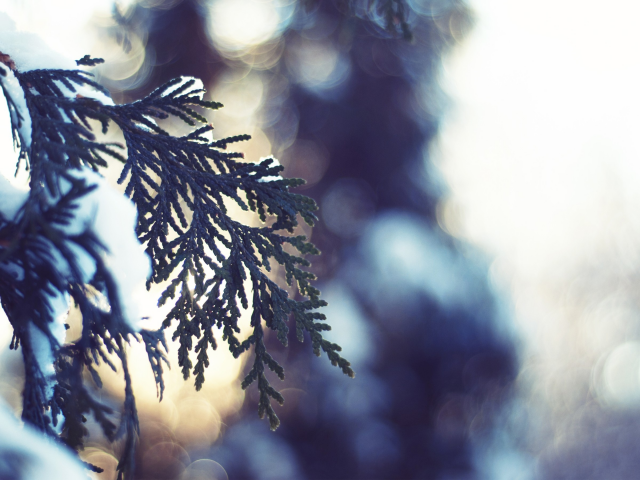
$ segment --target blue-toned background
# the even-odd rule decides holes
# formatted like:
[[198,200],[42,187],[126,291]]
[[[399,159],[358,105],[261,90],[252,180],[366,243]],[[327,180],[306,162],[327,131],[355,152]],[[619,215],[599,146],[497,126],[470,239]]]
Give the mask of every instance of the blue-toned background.
[[[95,71],[117,102],[132,101],[179,74],[201,77],[211,97],[226,107],[210,115],[216,138],[249,132],[253,140],[236,146],[251,162],[272,154],[285,166],[284,175],[308,180],[299,191],[314,198],[320,206],[320,223],[312,230],[300,227],[323,252],[312,266],[325,299],[331,340],[342,345],[358,374],[352,381],[293,339],[286,350],[272,337],[269,346],[288,372],[280,385],[287,403],[277,410],[283,425],[274,433],[258,418],[255,392],[238,387],[244,365],[222,349],[214,354],[203,391],[197,393],[176,369],[168,372],[166,397],[160,405],[143,350],[132,347],[135,393],[139,403],[142,432],[136,479],[434,479],[635,478],[640,464],[634,446],[640,436],[640,340],[638,267],[640,263],[640,144],[637,140],[640,110],[637,9],[626,2],[510,1],[404,0],[406,13],[413,40],[388,32],[380,9],[384,0],[143,0],[123,2],[114,16],[111,2],[0,0],[0,5],[23,29],[38,32],[50,45],[74,59],[90,53],[107,61]],[[5,350],[0,360],[15,372],[0,379],[0,392],[19,409],[19,355]],[[116,463],[112,448],[95,435],[82,456],[112,473]],[[103,398],[119,395],[116,375],[106,382]],[[146,309],[153,322],[163,318],[151,302]],[[3,162],[2,173],[11,176],[14,162]]]

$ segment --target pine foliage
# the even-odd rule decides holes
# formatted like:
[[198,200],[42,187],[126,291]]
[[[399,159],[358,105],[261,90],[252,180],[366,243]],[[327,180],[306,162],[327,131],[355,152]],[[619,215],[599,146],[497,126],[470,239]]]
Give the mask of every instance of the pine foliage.
[[[214,328],[222,330],[222,339],[236,358],[253,347],[253,362],[241,385],[244,389],[257,382],[260,418],[266,416],[273,430],[280,424],[270,401],[283,402],[283,396],[268,382],[267,369],[284,379],[284,368],[266,351],[265,328],[273,330],[282,344],[287,345],[290,317],[294,321],[297,339],[303,341],[306,331],[316,355],[323,353],[348,376],[354,375],[348,361],[340,356],[340,347],[324,339],[321,333],[330,329],[317,309],[325,305],[312,281],[307,255],[318,255],[318,250],[303,236],[292,234],[300,218],[311,226],[316,221],[314,201],[290,190],[305,182],[280,177],[283,167],[270,158],[258,163],[244,161],[241,154],[226,151],[227,146],[249,138],[246,134],[213,141],[203,112],[223,106],[203,99],[204,92],[195,79],[179,78],[165,84],[145,98],[131,104],[110,105],[78,93],[84,87],[104,91],[87,72],[79,70],[36,70],[20,72],[5,57],[0,72],[0,82],[13,119],[14,139],[20,144],[19,128],[25,119],[5,80],[13,74],[21,86],[31,122],[31,144],[21,143],[20,161],[30,172],[30,191],[26,202],[15,219],[0,218],[0,299],[15,332],[11,348],[21,348],[25,366],[23,419],[78,451],[87,437],[86,417],[92,415],[109,440],[125,439],[118,468],[119,478],[131,476],[135,444],[139,429],[132,382],[127,366],[126,345],[133,340],[144,342],[161,398],[163,390],[163,364],[168,365],[164,330],[176,327],[173,338],[178,344],[178,362],[185,379],[193,374],[197,390],[203,385],[211,351],[217,349]],[[152,274],[148,281],[166,286],[158,303],[174,302],[159,331],[135,331],[124,321],[115,281],[103,262],[104,244],[93,234],[67,235],[64,229],[87,194],[95,188],[73,172],[88,167],[94,170],[107,166],[107,156],[124,163],[120,181],[138,209],[137,234],[152,261]],[[82,336],[71,344],[59,345],[47,326],[52,322],[51,296],[68,294],[82,313]],[[125,398],[119,423],[110,407],[99,401],[83,379],[88,372],[98,389],[103,384],[96,368],[101,362],[124,374]],[[29,328],[30,321],[47,335],[56,360],[53,396],[48,393],[47,379],[39,368]],[[193,128],[190,134],[176,138],[160,127],[157,122],[175,116]],[[97,123],[105,134],[113,124],[123,132],[125,145],[101,143],[91,128]],[[261,218],[261,226],[245,225],[230,216],[228,208],[233,203]],[[269,274],[275,262],[281,266],[288,284],[299,294],[290,296]],[[96,274],[89,280],[76,254],[80,249],[96,262]],[[243,310],[251,311],[251,334],[242,341],[238,322]],[[92,66],[101,61],[85,56],[77,65]],[[96,302],[96,296],[108,299],[108,309]]]

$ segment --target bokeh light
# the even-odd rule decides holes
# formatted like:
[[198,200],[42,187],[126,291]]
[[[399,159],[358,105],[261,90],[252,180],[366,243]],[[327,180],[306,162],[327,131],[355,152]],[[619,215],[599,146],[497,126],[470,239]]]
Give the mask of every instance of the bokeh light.
[[322,200],[322,215],[327,228],[337,235],[348,238],[356,236],[362,232],[373,215],[375,209],[374,204],[375,196],[370,186],[361,180],[344,178],[336,181],[327,192]]
[[218,463],[212,460],[206,459],[200,459],[191,463],[184,472],[180,480],[228,480],[228,475],[222,466]]
[[278,36],[286,27],[295,7],[295,2],[284,0],[213,0],[209,14],[209,34],[215,45],[223,51],[237,52],[261,44]]
[[301,37],[290,45],[287,53],[288,65],[296,81],[309,90],[318,94],[322,94],[339,86],[347,80],[350,72],[350,60],[336,48],[331,42],[324,42],[314,39],[308,39]]

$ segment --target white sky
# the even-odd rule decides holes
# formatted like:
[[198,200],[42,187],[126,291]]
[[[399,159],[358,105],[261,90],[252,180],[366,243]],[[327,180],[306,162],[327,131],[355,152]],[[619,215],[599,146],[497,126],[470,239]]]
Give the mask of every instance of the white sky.
[[462,47],[447,61],[442,82],[457,103],[442,136],[442,168],[452,189],[452,201],[462,208],[464,220],[461,234],[479,243],[492,253],[507,257],[530,275],[557,266],[558,262],[579,262],[583,256],[592,254],[607,233],[602,231],[621,213],[637,230],[639,222],[619,210],[640,206],[636,185],[640,185],[640,143],[635,132],[640,125],[640,89],[640,58],[637,54],[640,30],[633,28],[631,2],[614,1],[609,3],[569,1],[549,2],[520,2],[492,0],[474,3],[479,24]]
[[[556,407],[558,397],[591,385],[604,406],[640,405],[640,345],[627,343],[638,338],[638,306],[632,276],[640,267],[640,71],[640,30],[636,26],[640,4],[623,0],[606,2],[567,0],[526,2],[510,0],[470,1],[478,19],[474,30],[444,63],[441,83],[454,102],[433,151],[450,191],[441,208],[441,224],[452,233],[479,246],[495,259],[489,278],[512,298],[515,325],[525,344],[522,354],[523,368],[535,368],[534,387],[547,384],[553,370],[559,377],[559,384],[545,390],[544,398]],[[563,404],[570,408],[575,397]]]

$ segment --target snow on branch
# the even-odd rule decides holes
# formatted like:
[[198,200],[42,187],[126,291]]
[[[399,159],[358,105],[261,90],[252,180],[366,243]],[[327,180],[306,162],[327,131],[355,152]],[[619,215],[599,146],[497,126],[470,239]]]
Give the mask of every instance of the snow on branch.
[[[29,192],[18,191],[0,178],[0,197],[9,200],[0,206],[0,299],[14,330],[13,348],[21,348],[25,365],[24,420],[75,449],[81,449],[87,434],[84,418],[91,414],[111,441],[124,437],[124,448],[118,467],[119,477],[130,478],[139,426],[124,344],[133,340],[144,341],[161,399],[163,390],[162,363],[167,364],[164,330],[175,325],[173,339],[178,341],[178,362],[186,379],[193,373],[197,390],[203,385],[210,351],[217,349],[213,328],[222,330],[222,339],[236,358],[253,347],[254,364],[242,383],[244,389],[256,381],[259,394],[258,414],[267,416],[272,430],[280,424],[270,400],[284,401],[265,376],[265,366],[284,379],[284,370],[266,350],[264,325],[286,346],[292,316],[298,341],[309,335],[315,355],[323,353],[348,376],[354,375],[349,362],[340,356],[340,347],[323,339],[322,332],[330,329],[317,309],[325,304],[314,285],[306,256],[320,253],[305,237],[292,235],[300,218],[311,226],[316,221],[314,201],[290,190],[305,181],[281,177],[283,167],[271,157],[254,164],[243,160],[242,154],[225,151],[228,145],[250,138],[246,134],[212,141],[205,134],[212,130],[203,112],[223,105],[206,99],[202,81],[185,77],[168,82],[145,98],[130,104],[114,105],[108,94],[87,71],[70,68],[40,68],[20,47],[32,40],[0,29],[0,85],[9,105],[13,130],[30,176]],[[115,370],[118,362],[125,380],[125,398],[118,426],[110,408],[98,401],[82,377],[88,371],[98,389],[102,383],[95,367],[103,362]],[[140,330],[137,293],[155,282],[165,287],[158,304],[175,301],[158,332]],[[96,171],[108,165],[108,156],[124,164],[119,182],[126,183],[126,197],[115,191]],[[65,320],[72,300],[82,314],[82,337],[65,344]],[[194,128],[188,135],[176,138],[160,127],[158,121],[176,117]],[[247,226],[228,215],[229,201],[261,218],[262,226]],[[114,124],[123,132],[125,145],[101,143],[92,128],[98,124],[104,133]],[[240,342],[238,322],[243,308],[251,311],[251,334]],[[279,286],[270,272],[274,261],[282,266],[286,282],[296,293],[295,297]],[[85,56],[77,64],[92,65],[97,62]],[[0,14],[0,27],[7,20]]]

